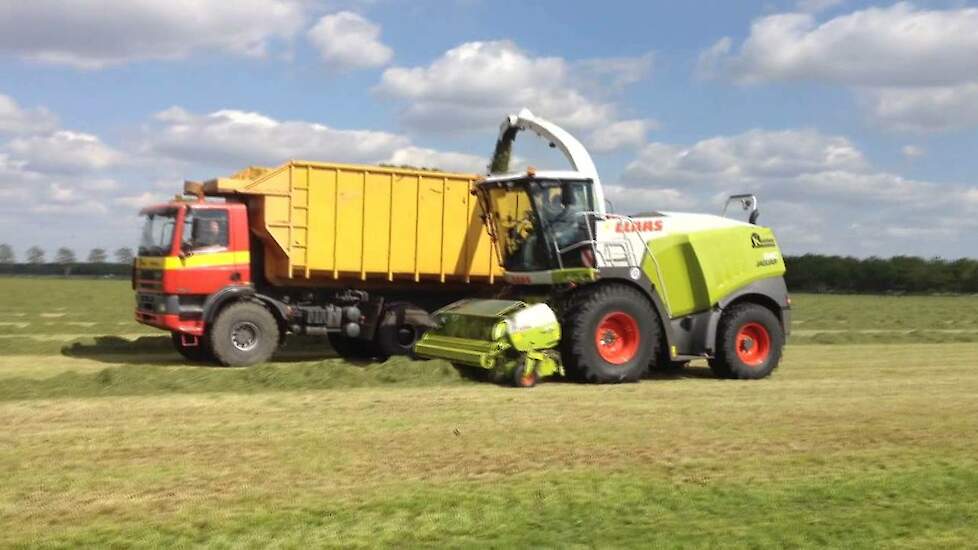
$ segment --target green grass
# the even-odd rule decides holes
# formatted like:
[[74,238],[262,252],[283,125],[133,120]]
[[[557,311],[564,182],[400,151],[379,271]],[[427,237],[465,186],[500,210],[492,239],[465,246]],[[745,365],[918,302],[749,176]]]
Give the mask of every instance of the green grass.
[[978,342],[978,296],[898,296],[797,294],[793,296],[793,343],[804,344],[900,343],[915,342],[923,343]]
[[[526,391],[464,379],[444,363],[397,360],[361,366],[334,358],[328,349],[307,340],[269,364],[246,370],[185,366],[160,334],[129,322],[132,297],[125,281],[0,279],[0,319],[40,324],[0,329],[0,476],[0,547],[140,546],[285,547],[453,546],[464,547],[970,547],[978,534],[978,345],[971,335],[978,306],[976,298],[795,296],[796,334],[776,375],[759,382],[716,381],[703,365],[633,385],[593,386],[553,382]],[[88,318],[93,326],[55,323]]]

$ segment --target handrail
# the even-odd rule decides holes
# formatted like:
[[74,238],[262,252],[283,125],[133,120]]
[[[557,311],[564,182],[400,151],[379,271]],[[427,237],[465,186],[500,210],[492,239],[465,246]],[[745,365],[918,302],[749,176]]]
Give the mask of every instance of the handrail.
[[740,201],[743,211],[751,210],[750,216],[751,216],[758,211],[758,201],[755,194],[736,194],[728,197],[721,212],[721,216],[725,216],[728,208],[732,202]]
[[[665,296],[668,295],[664,276],[660,264],[658,260],[645,239],[642,239],[643,246],[653,262],[660,287],[662,288],[663,303],[667,311],[668,318],[672,319],[671,308]],[[631,216],[609,213],[600,213],[592,211],[584,211],[576,214],[580,216],[592,216],[596,219],[600,218],[607,219],[619,219],[627,221],[631,223],[636,223]],[[594,251],[596,255],[599,254],[597,247],[598,242],[591,230],[591,225],[586,223],[590,240],[594,245]],[[634,253],[631,249],[631,241],[624,239],[621,241],[626,244],[630,263],[635,261]],[[630,267],[642,267],[639,265],[630,265]]]

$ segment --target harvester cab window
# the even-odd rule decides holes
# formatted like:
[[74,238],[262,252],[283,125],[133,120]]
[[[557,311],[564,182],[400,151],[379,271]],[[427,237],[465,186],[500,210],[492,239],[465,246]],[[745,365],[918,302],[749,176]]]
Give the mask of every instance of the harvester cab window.
[[181,250],[185,252],[201,253],[224,250],[228,247],[228,219],[227,212],[223,210],[197,209],[190,209],[185,217]]
[[566,182],[559,185],[545,188],[540,195],[539,210],[544,221],[548,226],[559,248],[563,248],[586,239],[586,219],[581,214],[588,209],[589,199],[587,191],[587,186],[580,182]]
[[[553,248],[563,249],[588,239],[588,218],[582,214],[593,209],[589,181],[572,181],[535,180],[522,182],[511,186],[499,186],[490,191],[489,196],[505,266],[509,271],[533,271],[559,268]],[[569,257],[561,257],[562,262],[576,266],[581,251],[577,250]]]

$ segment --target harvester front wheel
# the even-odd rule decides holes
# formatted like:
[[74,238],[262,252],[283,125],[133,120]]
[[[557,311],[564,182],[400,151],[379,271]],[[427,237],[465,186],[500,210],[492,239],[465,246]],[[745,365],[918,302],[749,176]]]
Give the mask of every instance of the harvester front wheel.
[[744,379],[759,379],[769,376],[779,364],[785,339],[780,322],[773,312],[758,304],[745,303],[737,305],[724,312],[718,328],[716,356],[709,361],[711,370],[720,378]]
[[208,345],[207,338],[202,336],[197,338],[197,345],[184,345],[184,335],[178,332],[171,332],[171,337],[173,345],[176,351],[187,360],[194,362],[206,362],[213,361],[214,357]]
[[528,373],[525,362],[520,362],[520,364],[513,370],[512,379],[514,386],[522,388],[532,388],[539,382],[539,375],[534,371]]
[[568,307],[564,314],[562,353],[567,371],[570,375],[588,382],[603,383],[637,382],[647,371],[649,363],[656,355],[660,337],[660,329],[655,311],[645,296],[637,289],[625,285],[615,284],[602,286],[595,289],[582,289],[577,296],[572,296]]
[[238,302],[228,306],[221,311],[209,331],[210,346],[217,361],[226,366],[248,366],[267,361],[277,349],[280,335],[280,329],[276,320],[268,310],[260,304],[249,302]]

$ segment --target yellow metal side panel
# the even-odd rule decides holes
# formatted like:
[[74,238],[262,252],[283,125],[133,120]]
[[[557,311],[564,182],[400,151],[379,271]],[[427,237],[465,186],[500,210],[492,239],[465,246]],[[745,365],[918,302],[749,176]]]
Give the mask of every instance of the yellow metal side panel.
[[390,256],[390,269],[394,276],[409,274],[413,277],[416,265],[416,236],[418,192],[418,180],[417,176],[399,175],[393,175],[392,206],[390,214],[390,241],[391,245]]
[[381,174],[369,173],[366,177],[366,192],[364,198],[364,263],[363,269],[365,274],[382,274],[386,278],[390,259],[391,219],[391,178],[389,174]]
[[265,194],[278,194],[287,195],[290,191],[289,187],[290,181],[290,169],[291,164],[285,164],[259,177],[246,185],[243,191],[248,193]]
[[309,188],[308,251],[309,257],[307,267],[312,270],[327,271],[332,271],[334,267],[335,223],[336,171],[313,166],[310,172]]
[[476,200],[469,193],[469,184],[468,180],[446,178],[444,193],[442,272],[450,279],[459,280],[464,280],[469,273],[469,264],[468,251],[466,250],[468,225],[468,205],[469,199]]
[[418,270],[422,276],[441,275],[441,265],[443,213],[444,184],[442,178],[422,177],[419,190],[418,205]]
[[336,208],[337,215],[336,242],[336,262],[335,269],[342,272],[360,272],[362,263],[363,225],[364,172],[340,170],[338,174]]
[[292,189],[291,199],[292,217],[291,224],[293,263],[293,268],[300,268],[305,272],[308,262],[307,248],[308,244],[308,181],[310,168],[306,166],[294,166],[291,185]]
[[289,196],[268,195],[264,197],[264,208],[265,224],[268,232],[282,248],[285,253],[289,250],[289,223],[290,217]]

